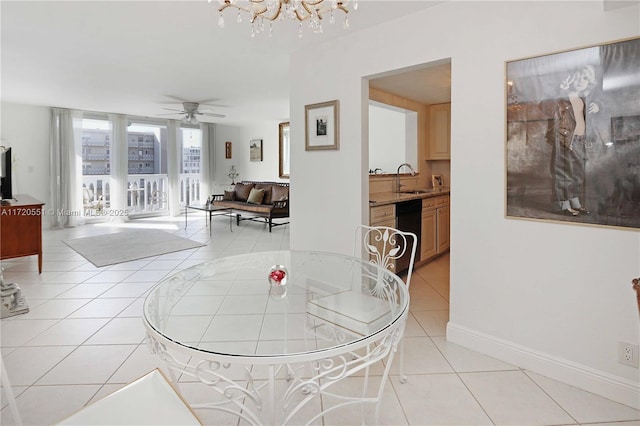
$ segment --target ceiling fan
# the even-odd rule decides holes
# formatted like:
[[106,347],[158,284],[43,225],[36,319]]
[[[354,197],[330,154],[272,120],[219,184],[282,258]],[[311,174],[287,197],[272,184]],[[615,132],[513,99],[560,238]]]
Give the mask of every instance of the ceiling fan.
[[164,114],[160,115],[175,115],[179,114],[183,116],[181,120],[183,124],[199,124],[200,121],[198,120],[197,116],[207,116],[223,118],[226,116],[222,114],[210,112],[203,112],[198,110],[200,103],[196,102],[192,102],[182,101],[183,110],[168,108],[162,108],[169,111],[175,111],[174,113]]

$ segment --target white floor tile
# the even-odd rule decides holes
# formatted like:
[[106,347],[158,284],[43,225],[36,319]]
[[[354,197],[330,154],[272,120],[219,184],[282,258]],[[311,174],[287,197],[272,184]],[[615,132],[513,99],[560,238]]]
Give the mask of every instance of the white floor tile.
[[94,318],[87,318],[85,319],[64,319],[57,322],[52,326],[34,338],[28,341],[25,345],[30,346],[72,345],[81,345],[109,321],[109,319],[105,318],[98,319]]
[[[24,391],[17,399],[18,408],[24,425],[48,425],[57,423],[80,409],[86,404],[99,389],[101,385],[82,385],[74,384],[66,386],[33,386]],[[3,426],[7,426],[15,424],[11,419],[8,408],[2,409],[2,417],[0,422]]]
[[36,384],[41,385],[60,385],[83,384],[102,384],[106,382],[121,365],[130,354],[138,347],[134,345],[83,345],[75,350],[53,368],[39,380]]
[[84,344],[93,345],[141,344],[145,337],[145,331],[141,318],[122,318],[118,317],[111,320],[102,328],[87,340]]
[[103,296],[97,299],[90,301],[76,311],[69,315],[69,318],[111,318],[116,316],[129,306],[129,305],[135,301],[135,298],[107,298]]
[[[54,326],[59,320],[22,320],[16,317],[0,321],[0,334],[2,347],[10,347],[21,346],[46,330]],[[63,344],[60,342],[56,342],[56,344]]]
[[431,310],[429,311],[412,311],[411,313],[423,331],[423,332],[432,337],[439,336],[446,336],[446,327],[449,320],[449,310],[442,311],[438,310]]
[[581,423],[593,423],[609,421],[640,421],[640,411],[606,399],[557,381],[553,380],[532,372],[525,372],[530,377],[540,386],[575,419]]
[[73,314],[76,311],[84,306],[92,300],[90,299],[53,299],[44,301],[36,306],[28,300],[27,302],[30,309],[28,313],[21,315],[20,319],[61,319]]
[[154,282],[124,282],[112,286],[108,291],[104,292],[101,296],[107,298],[117,298],[121,297],[128,298],[135,298],[143,296],[146,292],[157,284]]
[[73,346],[50,346],[48,347],[24,347],[18,348],[7,355],[3,355],[6,368],[11,381],[11,386],[28,386],[32,385],[73,351],[77,347]]
[[[403,337],[404,353],[404,368],[405,374],[422,374],[449,373],[453,371],[450,365],[433,343],[430,338],[426,337]],[[396,358],[391,367],[391,374],[399,374],[398,368],[399,363]]]
[[111,283],[82,283],[84,284],[79,284],[60,294],[57,298],[69,298],[88,299],[92,299],[97,297],[103,294],[108,290],[117,284]]
[[460,377],[491,419],[497,425],[532,424],[543,425],[576,424],[575,420],[529,378],[523,371],[503,371],[496,372],[461,373]]
[[430,374],[426,375],[412,375],[406,383],[400,384],[397,377],[393,377],[393,386],[409,422],[412,425],[493,425],[491,421],[478,402],[460,379],[454,374]]
[[446,341],[445,337],[433,337],[432,340],[456,372],[504,371],[511,370],[519,370],[517,367],[488,356],[468,349],[463,347]]

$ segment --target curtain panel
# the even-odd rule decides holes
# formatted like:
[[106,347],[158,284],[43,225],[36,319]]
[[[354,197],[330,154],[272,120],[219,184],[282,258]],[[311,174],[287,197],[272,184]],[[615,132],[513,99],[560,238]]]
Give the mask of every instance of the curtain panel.
[[81,112],[58,108],[51,108],[50,117],[50,158],[51,178],[50,182],[51,200],[51,208],[53,212],[50,216],[50,224],[52,229],[58,229],[80,225],[84,223],[84,216],[82,198],[82,187],[81,124],[82,116]]
[[215,148],[215,124],[211,123],[201,123],[200,126],[202,138],[201,151],[201,175],[200,198],[203,202],[213,193],[214,162]]
[[[127,135],[128,119],[126,115],[118,114],[109,114],[108,117],[112,134],[110,147],[111,151],[111,168],[110,175],[111,181],[110,202],[111,200],[110,209],[125,212],[128,207],[128,144]],[[121,222],[126,221],[128,216],[117,214],[111,217],[111,220]]]

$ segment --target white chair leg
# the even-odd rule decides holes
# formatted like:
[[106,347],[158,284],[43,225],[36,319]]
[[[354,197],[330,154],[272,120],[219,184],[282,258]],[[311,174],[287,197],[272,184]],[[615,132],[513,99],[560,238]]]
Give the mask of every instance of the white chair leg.
[[404,337],[400,342],[400,351],[399,356],[400,358],[399,365],[400,383],[406,383],[407,379],[407,377],[404,372]]
[[6,369],[3,361],[0,356],[0,368],[1,381],[3,388],[8,401],[9,406],[14,422],[18,426],[22,426],[22,421],[18,410],[17,405],[12,389],[11,385],[8,378]]

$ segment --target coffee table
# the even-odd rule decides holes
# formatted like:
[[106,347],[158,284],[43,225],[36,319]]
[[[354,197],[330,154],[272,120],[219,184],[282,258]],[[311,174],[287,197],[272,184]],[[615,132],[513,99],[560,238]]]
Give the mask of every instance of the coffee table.
[[229,225],[231,233],[232,231],[232,218],[231,214],[232,212],[230,208],[220,206],[216,206],[212,204],[206,204],[202,205],[187,205],[185,211],[185,230],[187,227],[187,223],[188,209],[198,210],[208,212],[209,220],[209,225],[210,237],[212,233],[211,226],[211,220],[213,215],[227,214],[229,217]]
[[[160,282],[151,290],[144,302],[143,321],[153,350],[166,364],[178,389],[186,381],[198,381],[205,384],[209,396],[205,402],[190,402],[193,409],[208,408],[236,414],[245,422],[257,425],[296,424],[317,422],[326,413],[340,407],[352,405],[364,413],[363,404],[374,404],[377,420],[383,391],[398,343],[402,336],[408,311],[409,295],[403,281],[393,273],[361,259],[337,254],[306,251],[277,251],[244,254],[214,260],[191,267]],[[357,374],[363,380],[363,387],[353,394],[339,384],[342,380]],[[272,282],[268,278],[273,268],[286,271],[286,281]],[[383,375],[369,381],[370,366],[379,363]],[[312,400],[318,405],[307,407]]]

